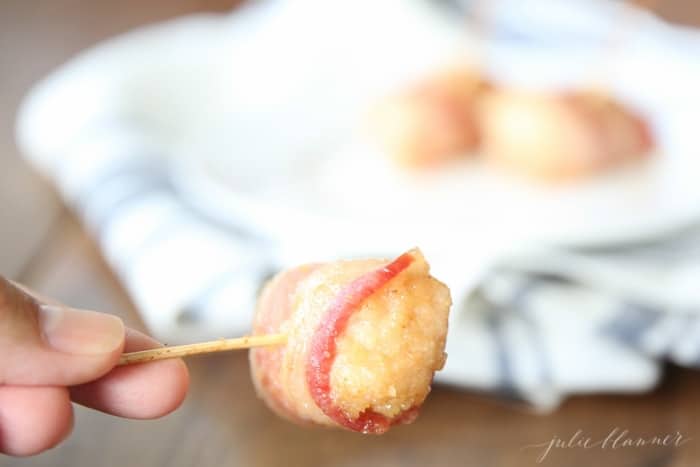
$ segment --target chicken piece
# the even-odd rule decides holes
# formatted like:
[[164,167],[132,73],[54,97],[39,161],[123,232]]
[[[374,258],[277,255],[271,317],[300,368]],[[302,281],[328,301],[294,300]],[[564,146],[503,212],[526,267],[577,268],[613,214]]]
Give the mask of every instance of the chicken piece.
[[379,103],[372,114],[371,123],[371,130],[380,147],[401,166],[418,168],[436,166],[451,160],[466,157],[479,145],[479,133],[475,110],[477,101],[490,86],[473,70],[466,68],[457,68],[429,78],[412,88],[390,97]]
[[444,350],[451,298],[447,287],[429,275],[429,267],[419,250],[414,249],[393,260],[358,260],[306,265],[279,274],[265,286],[259,302],[253,329],[255,334],[284,333],[289,337],[285,346],[257,348],[250,351],[252,376],[258,393],[273,411],[292,421],[342,428],[363,433],[381,434],[395,424],[412,422],[429,392],[434,372],[442,369],[446,357]]
[[648,125],[641,117],[607,96],[591,92],[575,92],[553,95],[513,91],[500,91],[482,100],[481,115],[483,135],[482,151],[487,159],[501,166],[534,179],[549,181],[563,181],[581,178],[615,167],[645,158],[654,145]]

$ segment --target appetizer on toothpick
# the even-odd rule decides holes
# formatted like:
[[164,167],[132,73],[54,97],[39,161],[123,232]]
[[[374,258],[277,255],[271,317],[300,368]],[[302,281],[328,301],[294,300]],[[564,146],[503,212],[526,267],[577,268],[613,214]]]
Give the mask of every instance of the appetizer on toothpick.
[[252,375],[258,392],[272,410],[293,421],[343,428],[357,432],[381,434],[396,424],[412,422],[429,392],[434,372],[442,368],[446,357],[444,350],[451,299],[448,288],[429,275],[429,266],[418,249],[407,252],[394,260],[360,260],[308,265],[278,274],[266,287],[260,299],[254,326],[254,334],[285,333],[288,338],[286,346],[257,348],[250,352]]
[[451,298],[448,288],[429,274],[429,267],[419,249],[413,249],[393,260],[357,260],[305,265],[280,273],[266,285],[259,300],[254,323],[253,336],[123,354],[120,364],[125,365],[203,353],[249,348],[252,378],[259,395],[274,412],[292,421],[346,429],[363,433],[382,434],[393,425],[413,422],[430,389],[434,373],[443,367],[446,357],[444,351]]

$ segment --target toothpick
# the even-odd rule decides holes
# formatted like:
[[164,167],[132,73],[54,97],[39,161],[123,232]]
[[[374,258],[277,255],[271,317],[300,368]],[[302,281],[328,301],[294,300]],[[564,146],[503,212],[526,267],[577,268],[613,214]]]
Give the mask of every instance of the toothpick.
[[287,336],[284,334],[267,334],[269,335],[252,336],[248,336],[237,338],[227,339],[184,345],[168,347],[164,347],[122,354],[118,366],[148,362],[158,360],[176,358],[199,354],[213,353],[239,349],[246,349],[254,347],[281,345],[286,344]]

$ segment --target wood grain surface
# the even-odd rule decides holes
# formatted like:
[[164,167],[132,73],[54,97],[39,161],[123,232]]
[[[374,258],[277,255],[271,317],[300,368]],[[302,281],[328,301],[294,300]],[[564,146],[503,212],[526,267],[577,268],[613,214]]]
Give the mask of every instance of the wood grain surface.
[[[245,353],[195,357],[188,361],[192,376],[191,391],[182,409],[161,420],[128,422],[77,406],[75,430],[70,438],[58,448],[33,458],[21,459],[0,456],[0,466],[261,466],[513,466],[536,465],[567,466],[700,466],[700,373],[670,367],[663,385],[651,394],[635,396],[597,396],[572,398],[553,414],[539,415],[477,395],[441,387],[435,388],[416,424],[394,430],[382,437],[367,437],[349,433],[296,427],[274,416],[256,398],[249,377]],[[47,183],[35,175],[19,158],[12,137],[16,107],[32,83],[83,48],[135,26],[201,10],[222,11],[238,3],[230,0],[136,1],[0,0],[0,273],[22,281],[71,305],[119,314],[132,326],[142,327],[135,309],[90,240]],[[601,440],[614,430],[629,430],[629,437],[650,437],[680,432],[688,441],[681,446],[621,448],[556,448],[538,465],[537,460],[543,449],[529,446],[547,443],[555,437],[568,441],[577,431],[593,440]],[[692,1],[671,0],[659,2],[662,16],[688,24],[700,24],[700,4]]]

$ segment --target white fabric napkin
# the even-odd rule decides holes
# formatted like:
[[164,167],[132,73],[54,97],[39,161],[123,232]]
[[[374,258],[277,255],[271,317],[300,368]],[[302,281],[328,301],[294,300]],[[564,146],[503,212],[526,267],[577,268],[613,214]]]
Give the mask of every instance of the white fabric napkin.
[[[335,11],[310,1],[262,3],[225,17],[203,14],[137,31],[86,52],[58,70],[32,91],[20,112],[17,138],[29,161],[54,182],[68,204],[73,207],[100,244],[102,251],[141,311],[150,331],[169,344],[248,333],[257,293],[262,283],[285,264],[273,239],[253,235],[244,219],[224,225],[202,213],[172,184],[169,153],[178,143],[178,128],[168,128],[164,112],[190,113],[190,100],[200,98],[208,90],[195,68],[221,60],[232,40],[245,41],[265,28],[287,27],[285,13],[298,19],[304,12]],[[436,381],[526,401],[544,409],[553,407],[568,394],[595,392],[639,392],[656,385],[664,359],[686,366],[700,366],[700,232],[693,230],[646,245],[595,251],[540,250],[505,256],[494,263],[483,264],[478,276],[455,286],[469,293],[453,309],[448,340],[448,362]],[[206,126],[207,114],[195,114],[191,120]],[[385,0],[383,8],[395,8],[400,2]],[[523,30],[527,23],[517,16],[513,20]],[[535,22],[531,34],[542,34],[541,26]],[[700,44],[692,34],[687,43]]]

